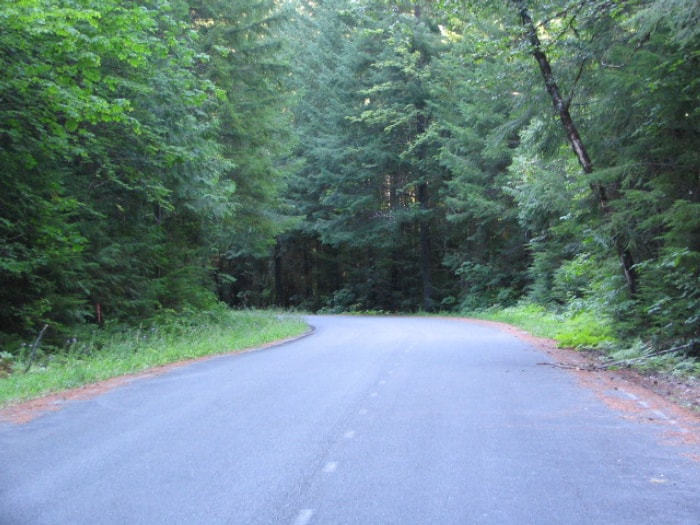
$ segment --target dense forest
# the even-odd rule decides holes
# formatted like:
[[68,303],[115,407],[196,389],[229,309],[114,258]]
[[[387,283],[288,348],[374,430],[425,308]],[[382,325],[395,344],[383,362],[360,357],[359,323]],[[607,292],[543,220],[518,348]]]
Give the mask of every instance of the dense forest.
[[636,336],[661,348],[680,346],[697,351],[700,336],[700,4],[695,0],[578,0],[473,2],[469,0],[12,0],[0,10],[0,329],[5,350],[49,324],[58,334],[85,323],[138,323],[164,311],[200,311],[222,301],[234,307],[281,307],[312,311],[465,311],[525,301],[563,310],[594,312],[621,338]]

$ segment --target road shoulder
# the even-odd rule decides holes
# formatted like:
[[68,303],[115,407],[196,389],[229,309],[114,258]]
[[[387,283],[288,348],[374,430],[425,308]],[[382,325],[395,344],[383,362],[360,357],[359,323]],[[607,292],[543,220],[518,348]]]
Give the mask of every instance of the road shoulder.
[[[677,379],[654,374],[646,374],[630,368],[611,370],[600,367],[603,363],[601,356],[593,352],[558,347],[556,341],[549,339],[536,337],[514,326],[500,322],[465,318],[459,320],[493,327],[508,333],[526,342],[549,357],[552,361],[541,363],[541,366],[552,366],[563,369],[575,376],[579,384],[595,393],[607,406],[621,413],[622,417],[645,423],[663,425],[664,435],[670,440],[694,447],[700,447],[700,384],[681,381]],[[700,462],[700,455],[696,455],[694,459]]]

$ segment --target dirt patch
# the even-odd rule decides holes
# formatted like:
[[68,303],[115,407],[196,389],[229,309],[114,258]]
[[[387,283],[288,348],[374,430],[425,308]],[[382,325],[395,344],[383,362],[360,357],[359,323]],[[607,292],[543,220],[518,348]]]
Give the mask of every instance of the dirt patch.
[[[553,366],[564,369],[575,375],[580,384],[595,393],[607,406],[621,413],[622,417],[648,423],[663,425],[664,435],[673,441],[700,447],[700,382],[680,381],[674,378],[657,375],[648,375],[632,369],[608,370],[600,368],[603,364],[601,356],[592,352],[584,352],[558,347],[555,340],[535,337],[511,325],[499,322],[468,319],[467,321],[497,328],[521,339],[549,356],[554,363],[542,363],[542,366]],[[700,454],[693,457],[700,460]]]

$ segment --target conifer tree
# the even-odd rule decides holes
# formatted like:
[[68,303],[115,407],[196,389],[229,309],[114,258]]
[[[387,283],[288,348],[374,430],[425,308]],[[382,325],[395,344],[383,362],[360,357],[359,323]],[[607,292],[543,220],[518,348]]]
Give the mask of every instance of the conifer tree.
[[245,288],[254,286],[256,260],[270,256],[275,236],[288,225],[285,206],[279,199],[284,183],[284,174],[279,161],[288,151],[291,139],[286,110],[288,106],[285,83],[288,72],[283,44],[280,38],[283,26],[289,15],[274,0],[236,1],[207,0],[191,3],[192,21],[199,35],[200,49],[208,59],[200,64],[198,72],[215,85],[220,95],[219,99],[208,104],[207,111],[216,116],[216,135],[222,155],[230,164],[223,177],[236,189],[232,203],[236,211],[230,220],[219,225],[212,248],[217,250],[217,278],[221,298],[234,304],[246,295]]
[[[326,55],[302,55],[313,57],[314,78],[319,79],[316,89],[309,90],[302,104],[297,120],[304,131],[300,138],[300,151],[307,161],[296,185],[299,191],[308,192],[302,205],[322,241],[349,254],[356,269],[346,284],[346,296],[365,305],[390,309],[432,307],[432,272],[439,259],[433,250],[431,240],[434,218],[432,186],[438,191],[440,170],[427,148],[432,147],[425,139],[430,122],[427,79],[431,55],[436,53],[437,28],[425,22],[415,4],[393,5],[391,10],[378,3],[364,8],[349,5],[347,9],[334,9],[329,3],[316,11],[319,23],[329,30],[318,29],[319,41],[330,42],[335,48]],[[366,262],[358,267],[354,264],[359,260]],[[339,24],[345,29],[333,31]]]
[[471,24],[456,23],[446,32],[451,42],[450,52],[442,55],[431,79],[432,105],[435,115],[435,123],[431,132],[439,146],[439,161],[448,174],[442,198],[450,233],[444,262],[459,284],[454,294],[464,308],[474,308],[495,303],[506,304],[519,298],[525,285],[525,271],[529,260],[526,250],[526,238],[519,224],[514,201],[507,188],[508,168],[519,140],[514,122],[522,112],[518,106],[521,95],[510,82],[514,68],[498,60],[497,38],[484,42],[485,30],[497,34],[498,28],[483,21]]

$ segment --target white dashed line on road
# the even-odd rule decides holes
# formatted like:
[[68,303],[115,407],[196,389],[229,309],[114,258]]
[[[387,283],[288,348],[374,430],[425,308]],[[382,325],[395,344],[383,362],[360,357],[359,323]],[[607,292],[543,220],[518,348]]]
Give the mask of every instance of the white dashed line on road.
[[619,391],[630,399],[635,400],[639,399],[635,395],[628,392],[621,388],[620,387]]
[[293,523],[293,525],[306,525],[309,523],[314,512],[312,509],[302,509],[296,519]]
[[[653,410],[652,412],[661,419],[668,420],[670,419],[665,413],[660,410]],[[676,423],[672,421],[671,421],[671,423]]]

